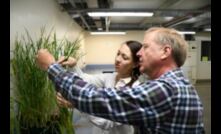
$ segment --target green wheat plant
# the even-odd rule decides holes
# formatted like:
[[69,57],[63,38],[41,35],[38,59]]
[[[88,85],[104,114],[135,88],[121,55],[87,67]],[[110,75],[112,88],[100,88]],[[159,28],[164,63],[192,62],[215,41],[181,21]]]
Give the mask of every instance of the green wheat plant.
[[19,126],[25,129],[32,127],[48,127],[48,124],[58,126],[60,133],[70,134],[74,134],[72,119],[72,113],[70,109],[64,108],[59,107],[56,101],[56,94],[54,88],[55,88],[51,81],[47,78],[47,72],[40,70],[36,63],[35,58],[38,50],[42,48],[48,49],[54,56],[57,61],[60,56],[66,56],[67,58],[70,56],[74,57],[79,60],[79,52],[81,40],[78,38],[74,41],[71,42],[64,37],[62,40],[58,40],[55,33],[52,29],[47,35],[44,28],[42,27],[40,37],[35,41],[32,39],[27,29],[25,34],[19,41],[18,37],[15,41],[15,48],[13,51],[13,57],[11,63],[13,73],[14,81],[14,94],[12,98],[16,102],[18,109],[17,115],[13,115],[19,122]]

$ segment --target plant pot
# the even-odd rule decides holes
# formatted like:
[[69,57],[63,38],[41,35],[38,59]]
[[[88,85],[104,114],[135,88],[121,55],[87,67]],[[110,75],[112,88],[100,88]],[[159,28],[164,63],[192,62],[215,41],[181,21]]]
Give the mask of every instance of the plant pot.
[[34,126],[32,127],[28,126],[30,127],[25,127],[24,125],[20,124],[21,125],[20,128],[20,133],[23,134],[59,134],[61,133],[59,129],[58,122],[59,121],[55,121],[53,122],[48,122],[46,126],[42,127],[38,127]]

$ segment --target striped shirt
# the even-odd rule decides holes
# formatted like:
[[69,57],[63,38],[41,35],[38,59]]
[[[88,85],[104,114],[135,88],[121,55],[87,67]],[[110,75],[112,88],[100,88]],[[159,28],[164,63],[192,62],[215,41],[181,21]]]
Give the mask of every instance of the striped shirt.
[[158,79],[150,80],[132,88],[127,87],[123,87],[119,90],[112,88],[98,88],[94,85],[84,81],[73,72],[69,72],[64,69],[58,64],[51,64],[48,69],[49,78],[54,82],[57,91],[61,93],[64,97],[74,104],[75,107],[81,111],[92,115],[127,124],[139,126],[141,133],[156,134],[204,134],[203,115],[203,108],[199,96],[194,88],[184,76],[180,68],[169,71],[159,77]]

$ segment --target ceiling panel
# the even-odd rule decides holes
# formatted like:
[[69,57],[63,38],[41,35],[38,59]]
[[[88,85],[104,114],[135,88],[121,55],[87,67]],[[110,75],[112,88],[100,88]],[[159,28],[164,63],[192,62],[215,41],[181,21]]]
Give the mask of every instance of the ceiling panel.
[[180,0],[180,1],[169,7],[172,9],[190,9],[188,10],[193,9],[198,9],[206,6],[211,4],[211,0]]
[[164,0],[112,0],[113,4],[113,8],[142,8],[155,9],[159,7],[159,5],[160,5],[166,1]]
[[141,17],[110,17],[111,22],[114,23],[139,23],[145,18]]
[[[157,26],[172,27],[177,28],[182,30],[187,28],[196,31],[202,30],[206,27],[211,27],[211,0],[58,0],[58,2],[63,8],[70,16],[75,16],[72,21],[76,21],[83,29],[90,31],[95,31],[100,27],[102,27],[104,31],[108,27],[109,30],[141,30],[149,28],[151,26]],[[133,12],[134,11],[150,11],[154,12],[154,17],[109,17],[110,23],[112,25],[108,25],[107,18],[103,17],[91,17],[86,14],[90,11],[106,11],[106,12],[110,11],[114,12],[119,11],[124,12],[129,11]]]

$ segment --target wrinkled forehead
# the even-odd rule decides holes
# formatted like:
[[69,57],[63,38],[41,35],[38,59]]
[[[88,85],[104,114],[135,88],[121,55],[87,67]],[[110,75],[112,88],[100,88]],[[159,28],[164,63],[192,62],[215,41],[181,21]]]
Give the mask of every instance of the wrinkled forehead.
[[150,32],[146,31],[144,35],[143,43],[148,42],[150,40],[154,40],[155,39],[157,35],[157,31],[148,31]]

